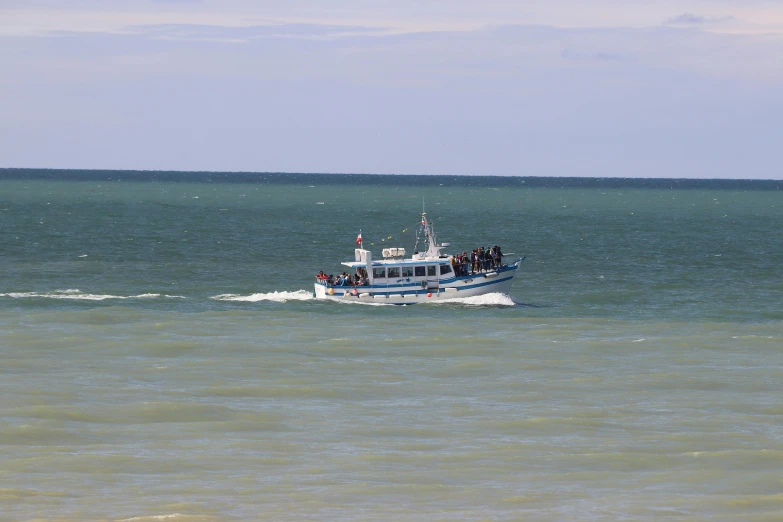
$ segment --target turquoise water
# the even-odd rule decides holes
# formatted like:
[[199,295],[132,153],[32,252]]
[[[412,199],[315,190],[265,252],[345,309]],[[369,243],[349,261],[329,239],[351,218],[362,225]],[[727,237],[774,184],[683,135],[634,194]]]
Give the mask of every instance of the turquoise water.
[[[180,179],[94,173],[68,180],[8,171],[0,179],[0,356],[0,460],[0,519],[108,520],[299,520],[306,518],[345,520],[661,520],[780,520],[783,515],[783,415],[779,382],[783,376],[783,239],[780,232],[783,194],[768,184],[626,182],[568,184],[561,180],[517,182],[445,178],[305,176],[255,182],[182,175]],[[496,244],[526,259],[509,294],[406,307],[329,303],[312,300],[312,277],[318,270],[336,273],[352,254],[358,231],[377,254],[385,246],[413,247],[423,199],[440,238],[460,250]]]

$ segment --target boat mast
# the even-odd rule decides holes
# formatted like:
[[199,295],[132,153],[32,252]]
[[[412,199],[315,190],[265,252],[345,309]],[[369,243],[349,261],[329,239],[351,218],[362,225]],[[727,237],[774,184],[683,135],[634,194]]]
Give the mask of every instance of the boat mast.
[[[438,258],[440,255],[440,248],[437,244],[434,231],[434,226],[428,220],[424,205],[424,198],[422,198],[422,208],[421,227],[419,231],[416,235],[416,245],[414,249],[418,256],[431,258],[433,257]],[[420,254],[418,250],[419,232],[424,231],[424,245],[427,249]]]
[[425,252],[425,257],[439,257],[440,253],[440,248],[437,243],[434,233],[434,226],[428,221],[426,212],[422,212],[422,226],[424,227],[425,241],[427,248]]

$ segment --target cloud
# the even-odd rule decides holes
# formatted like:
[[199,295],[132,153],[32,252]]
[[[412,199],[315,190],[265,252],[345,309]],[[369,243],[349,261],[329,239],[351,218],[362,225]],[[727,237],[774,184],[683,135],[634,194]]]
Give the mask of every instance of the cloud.
[[700,16],[689,13],[684,13],[666,20],[664,25],[684,25],[688,26],[695,25],[713,24],[718,23],[735,21],[737,20],[734,16],[714,17],[710,17]]
[[669,18],[665,23],[670,25],[689,24],[700,24],[706,22],[707,20],[705,17],[693,15],[693,14],[686,13],[675,17]]
[[569,49],[565,49],[561,54],[562,58],[572,61],[581,62],[589,61],[608,62],[624,62],[626,63],[635,61],[636,58],[632,55],[619,53],[600,51],[596,52],[590,52],[586,53]]
[[45,36],[57,31],[127,34],[128,28],[157,25],[196,25],[238,27],[286,25],[323,25],[353,27],[373,27],[392,34],[407,34],[431,32],[474,31],[508,24],[563,28],[647,28],[658,25],[698,28],[703,31],[754,34],[783,34],[783,3],[770,0],[678,0],[636,0],[624,3],[617,0],[553,0],[549,2],[512,2],[508,0],[485,0],[479,3],[466,0],[423,2],[416,0],[399,0],[388,2],[350,0],[281,2],[259,2],[255,0],[114,0],[107,2],[92,0],[0,0],[0,36]]
[[129,27],[128,32],[155,39],[177,41],[227,42],[232,43],[248,43],[255,40],[281,38],[323,41],[360,36],[366,36],[384,34],[384,29],[358,26],[325,25],[309,24],[286,24],[260,25],[244,27],[231,27],[207,25],[183,24],[161,24]]

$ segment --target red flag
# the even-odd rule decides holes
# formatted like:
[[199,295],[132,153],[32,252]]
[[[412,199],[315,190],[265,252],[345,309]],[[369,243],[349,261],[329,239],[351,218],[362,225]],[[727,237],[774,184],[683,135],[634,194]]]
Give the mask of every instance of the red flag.
[[360,232],[356,240],[356,246],[361,245],[362,241],[362,236],[361,232]]

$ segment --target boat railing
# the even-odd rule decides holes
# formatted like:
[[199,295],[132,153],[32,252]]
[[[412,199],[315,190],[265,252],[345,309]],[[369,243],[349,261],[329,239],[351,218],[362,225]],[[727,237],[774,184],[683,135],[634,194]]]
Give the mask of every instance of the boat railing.
[[329,278],[317,277],[316,275],[315,279],[318,284],[322,284],[328,288],[351,287],[357,287],[370,286],[369,283],[359,284],[353,281],[345,282],[341,284],[334,280],[329,281]]

